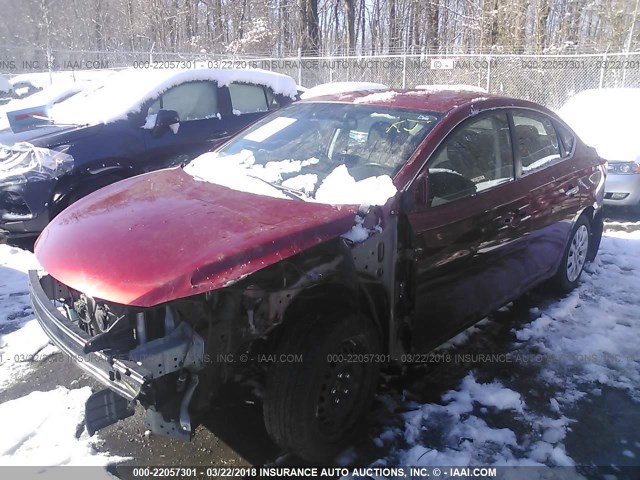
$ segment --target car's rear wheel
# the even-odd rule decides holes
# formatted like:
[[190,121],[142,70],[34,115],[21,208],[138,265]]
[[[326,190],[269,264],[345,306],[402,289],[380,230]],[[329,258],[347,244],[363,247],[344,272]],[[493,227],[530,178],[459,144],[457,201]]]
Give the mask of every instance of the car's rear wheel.
[[591,229],[588,219],[583,215],[579,217],[573,228],[560,265],[554,279],[557,286],[564,292],[570,291],[576,287],[588,258],[591,239]]
[[[275,356],[277,363],[273,364],[268,372],[264,403],[265,425],[269,434],[278,445],[309,461],[316,462],[325,462],[330,460],[354,438],[363,417],[369,408],[377,385],[379,366],[377,362],[365,359],[362,355],[380,353],[380,341],[376,328],[371,322],[358,314],[342,315],[322,315],[318,318],[290,325],[280,342]],[[288,354],[291,361],[285,361]]]

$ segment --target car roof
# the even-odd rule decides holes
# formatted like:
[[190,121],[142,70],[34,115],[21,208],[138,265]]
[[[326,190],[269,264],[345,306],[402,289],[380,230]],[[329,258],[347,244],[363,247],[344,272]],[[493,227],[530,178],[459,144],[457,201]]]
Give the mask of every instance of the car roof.
[[[440,89],[393,89],[370,91],[361,91],[315,97],[307,100],[301,100],[305,103],[322,102],[347,103],[380,106],[393,108],[412,109],[439,112],[443,113],[465,104],[490,98],[499,99],[505,97],[475,91]],[[509,98],[510,101],[517,101]]]

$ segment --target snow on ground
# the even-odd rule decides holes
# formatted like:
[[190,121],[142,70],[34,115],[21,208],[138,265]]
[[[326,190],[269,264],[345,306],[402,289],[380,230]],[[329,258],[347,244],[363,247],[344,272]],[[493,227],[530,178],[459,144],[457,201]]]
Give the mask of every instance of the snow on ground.
[[32,364],[33,357],[42,358],[55,352],[55,348],[49,345],[49,340],[37,323],[32,312],[29,299],[27,271],[39,267],[34,255],[29,252],[6,245],[0,245],[0,388],[22,377],[29,371]]
[[68,465],[106,465],[120,459],[96,451],[93,446],[97,440],[89,437],[84,427],[84,405],[91,392],[89,387],[70,390],[58,386],[56,389],[46,392],[35,391],[23,397],[0,404],[0,423],[3,427],[3,434],[0,438],[0,465],[41,465],[45,466]]
[[[384,408],[377,414],[382,425],[388,424],[388,418],[401,411],[401,423],[383,429],[373,441],[385,453],[373,466],[411,465],[416,466],[526,465],[571,466],[576,464],[566,450],[565,441],[574,420],[570,415],[581,402],[589,409],[588,396],[599,396],[604,385],[621,390],[640,403],[640,323],[638,316],[637,280],[640,273],[640,231],[626,232],[608,231],[603,239],[597,259],[583,274],[581,285],[567,296],[545,308],[531,310],[534,320],[512,331],[515,340],[501,355],[471,370],[456,388],[445,393],[436,403],[420,403],[400,395],[386,394],[380,398]],[[537,475],[544,471],[542,478],[555,478],[556,470],[532,470]],[[455,350],[449,346],[439,349],[439,353],[455,355]],[[349,462],[353,453],[347,450],[338,461]],[[563,478],[570,474],[582,479],[578,472],[562,470]],[[620,454],[630,459],[634,451],[628,450]]]
[[[8,401],[0,404],[0,423],[2,431],[0,438],[0,465],[103,465],[120,461],[120,458],[97,452],[94,447],[98,437],[90,438],[84,429],[84,404],[91,392],[89,387],[70,390],[62,386],[47,392],[35,391],[23,397]],[[40,266],[32,253],[2,244],[0,248],[0,388],[4,389],[26,377],[32,367],[36,367],[39,361],[57,352],[34,318],[29,301],[27,272]],[[44,471],[38,473],[38,478],[53,478],[57,473]],[[114,478],[106,472],[95,471],[99,478]]]
[[327,83],[318,85],[308,89],[300,97],[304,100],[326,95],[334,95],[357,91],[383,90],[389,89],[386,85],[377,83],[363,82],[335,82],[331,83]]

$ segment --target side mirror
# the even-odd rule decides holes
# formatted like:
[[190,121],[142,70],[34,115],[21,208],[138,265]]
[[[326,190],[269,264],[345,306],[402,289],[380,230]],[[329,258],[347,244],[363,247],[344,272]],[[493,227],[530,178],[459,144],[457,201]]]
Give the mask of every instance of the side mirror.
[[179,126],[180,121],[179,116],[177,112],[173,110],[159,110],[156,116],[155,126],[153,127],[154,134],[158,135],[162,133],[167,129],[176,124],[175,134],[177,131],[177,126]]

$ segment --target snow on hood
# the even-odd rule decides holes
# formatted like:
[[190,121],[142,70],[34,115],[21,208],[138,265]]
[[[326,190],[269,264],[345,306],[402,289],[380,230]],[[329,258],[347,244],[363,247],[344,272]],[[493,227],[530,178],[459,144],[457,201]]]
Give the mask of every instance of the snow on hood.
[[291,198],[285,192],[270,183],[300,190],[305,193],[299,197],[306,201],[336,205],[360,205],[364,207],[375,205],[383,205],[398,192],[391,178],[387,175],[369,177],[359,181],[353,178],[345,165],[339,165],[328,174],[313,194],[319,177],[315,174],[303,173],[283,181],[282,175],[300,172],[306,167],[320,163],[318,159],[273,161],[262,165],[257,163],[251,151],[243,150],[236,154],[222,157],[216,152],[205,153],[187,165],[183,170],[196,179],[213,183],[244,192],[280,198]]
[[113,75],[97,87],[88,90],[51,109],[50,115],[57,123],[89,124],[107,123],[126,118],[128,114],[140,111],[143,103],[159,95],[168,89],[178,84],[191,81],[206,80],[216,81],[222,87],[234,82],[268,85],[275,93],[295,98],[297,94],[295,81],[289,76],[258,69],[175,69],[141,70],[131,68]]
[[380,90],[388,90],[387,86],[379,83],[361,82],[334,82],[332,83],[327,83],[318,85],[308,89],[301,95],[301,99],[308,99],[321,96],[339,94],[357,91]]
[[600,156],[610,161],[640,161],[640,138],[637,131],[637,113],[640,109],[640,89],[622,88],[618,89],[587,90],[577,94],[568,100],[558,112],[559,116],[576,132],[585,143],[595,148]]

